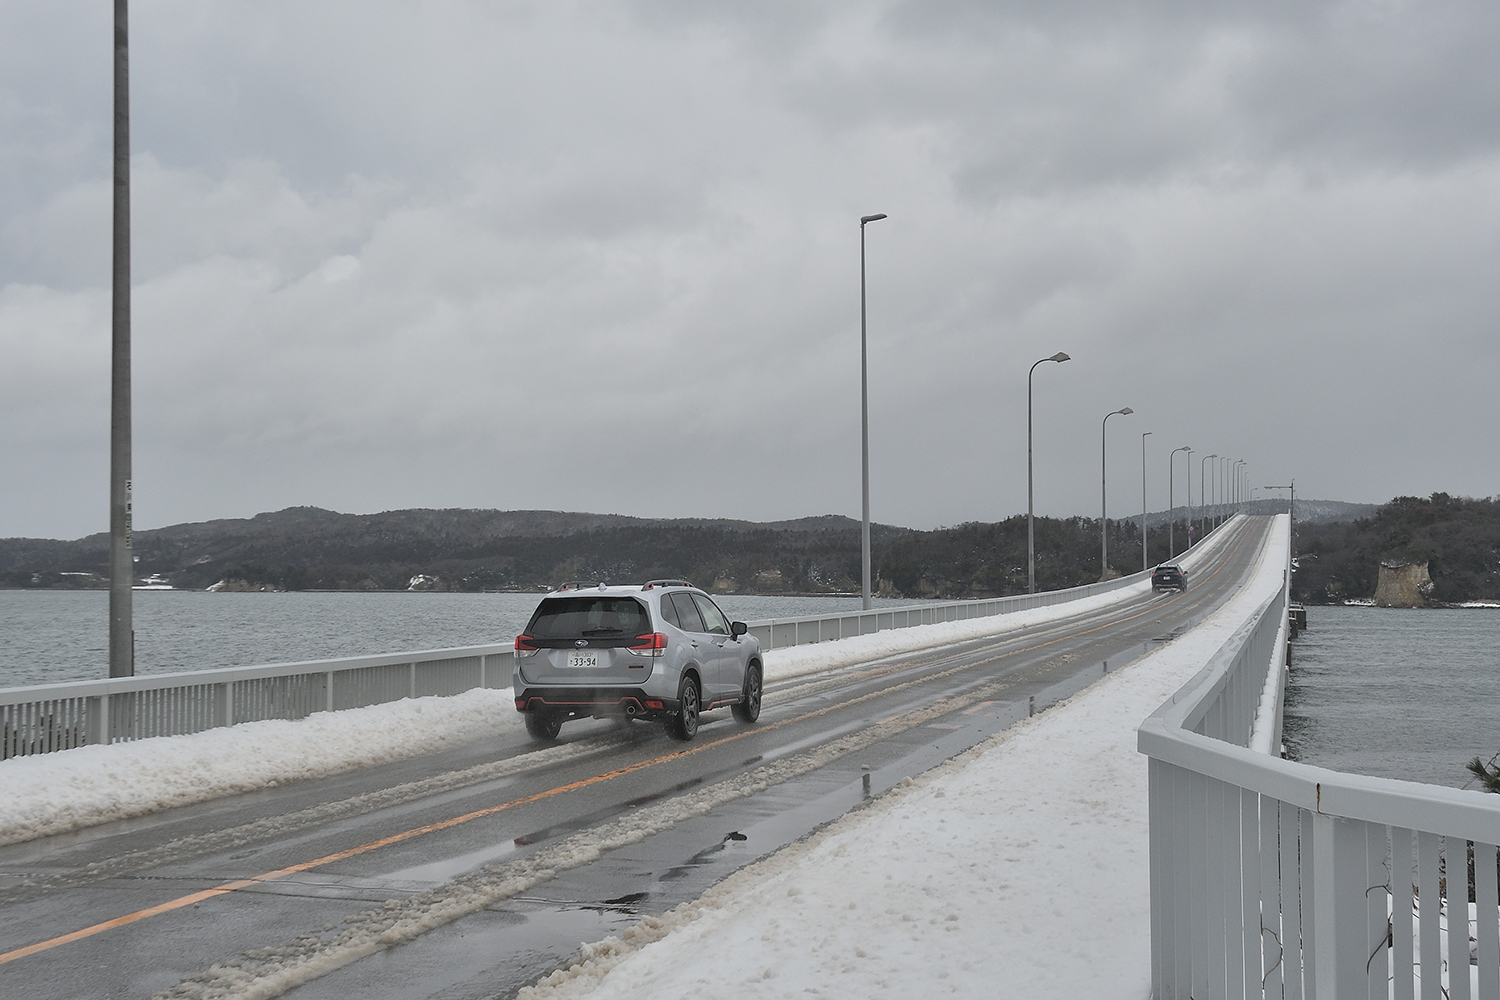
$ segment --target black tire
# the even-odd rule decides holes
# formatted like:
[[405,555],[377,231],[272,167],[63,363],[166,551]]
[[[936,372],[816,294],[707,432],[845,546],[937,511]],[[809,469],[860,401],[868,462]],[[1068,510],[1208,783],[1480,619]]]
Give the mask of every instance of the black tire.
[[698,683],[692,675],[686,675],[682,680],[679,693],[679,708],[667,724],[667,731],[675,739],[686,742],[692,740],[698,730],[701,705]]
[[545,709],[532,709],[525,712],[525,723],[527,730],[531,737],[539,741],[548,742],[556,740],[559,734],[563,719],[560,713]]
[[763,678],[761,665],[751,662],[747,668],[741,701],[735,704],[732,709],[735,718],[744,723],[753,723],[757,721],[760,713],[763,689]]

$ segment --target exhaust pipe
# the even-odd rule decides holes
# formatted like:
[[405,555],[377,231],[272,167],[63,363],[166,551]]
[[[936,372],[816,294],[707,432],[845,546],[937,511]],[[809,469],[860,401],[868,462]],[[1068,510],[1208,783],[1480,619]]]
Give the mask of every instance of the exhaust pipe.
[[637,710],[635,703],[631,703],[626,706],[625,711],[628,717],[636,714]]

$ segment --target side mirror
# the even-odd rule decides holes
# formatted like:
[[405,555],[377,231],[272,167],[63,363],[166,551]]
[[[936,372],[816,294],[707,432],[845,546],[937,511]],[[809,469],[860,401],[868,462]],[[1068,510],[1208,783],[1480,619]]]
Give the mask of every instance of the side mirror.
[[739,637],[748,633],[749,629],[748,625],[744,622],[740,621],[731,622],[731,633],[733,638],[737,640]]

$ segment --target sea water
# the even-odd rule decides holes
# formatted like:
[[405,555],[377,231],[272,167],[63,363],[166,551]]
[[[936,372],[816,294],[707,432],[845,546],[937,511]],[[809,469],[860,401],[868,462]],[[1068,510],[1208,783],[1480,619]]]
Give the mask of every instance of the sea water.
[[1500,609],[1394,609],[1308,606],[1308,627],[1294,642],[1285,706],[1283,741],[1291,758],[1341,771],[1459,787],[1475,785],[1464,765],[1476,756],[1487,761],[1500,752]]
[[[151,674],[511,642],[523,628],[543,595],[535,593],[356,593],[332,592],[236,593],[139,590],[132,599],[137,674]],[[103,591],[0,590],[0,687],[108,677],[108,593]],[[862,606],[859,597],[790,597],[727,595],[715,599],[732,619],[751,621],[853,612]],[[911,606],[919,601],[875,599],[876,607]]]

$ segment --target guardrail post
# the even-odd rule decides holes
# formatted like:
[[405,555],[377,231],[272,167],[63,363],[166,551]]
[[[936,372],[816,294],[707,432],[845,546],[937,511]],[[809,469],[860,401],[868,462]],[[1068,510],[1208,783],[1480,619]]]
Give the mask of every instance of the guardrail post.
[[1365,848],[1363,824],[1319,813],[1312,813],[1313,850],[1312,899],[1314,938],[1314,980],[1318,999],[1338,1000],[1358,989],[1361,996],[1365,993],[1364,968],[1367,957],[1363,935],[1365,906],[1364,865]]
[[330,670],[325,673],[325,710],[330,712],[334,711],[334,671]]
[[109,742],[109,694],[86,698],[86,724],[84,736],[85,743],[90,745],[103,744]]
[[233,693],[233,682],[224,682],[214,685],[214,708],[213,719],[215,727],[223,727],[232,726],[234,722]]
[[413,699],[417,698],[417,663],[414,661],[409,664],[409,697]]

